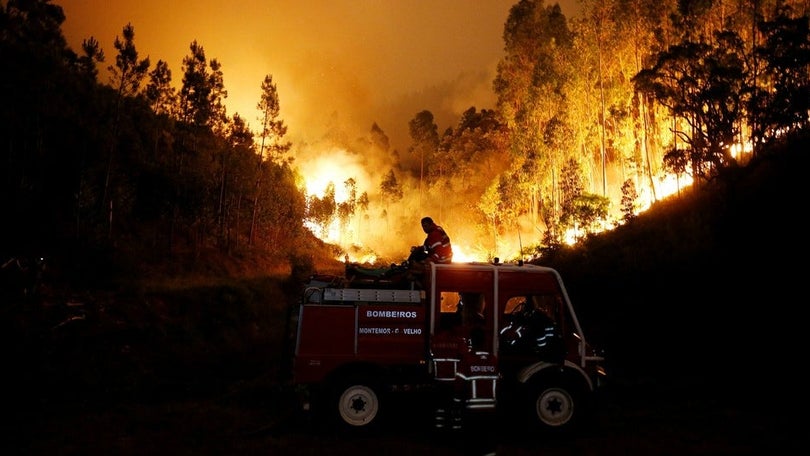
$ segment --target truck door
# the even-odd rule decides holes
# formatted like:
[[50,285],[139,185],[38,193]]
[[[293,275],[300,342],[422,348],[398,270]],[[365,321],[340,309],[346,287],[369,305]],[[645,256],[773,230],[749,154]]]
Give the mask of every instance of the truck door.
[[[432,283],[432,334],[452,333],[471,342],[471,336],[476,335],[479,350],[493,352],[495,341],[494,271],[490,268],[470,266],[435,265],[435,277]],[[456,266],[442,268],[441,266]]]

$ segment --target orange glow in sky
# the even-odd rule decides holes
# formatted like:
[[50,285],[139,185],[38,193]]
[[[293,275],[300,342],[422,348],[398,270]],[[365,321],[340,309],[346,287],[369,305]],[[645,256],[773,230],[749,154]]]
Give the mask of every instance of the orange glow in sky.
[[[441,131],[456,124],[459,115],[473,105],[478,109],[495,107],[492,87],[497,61],[501,58],[503,26],[514,0],[243,0],[231,2],[218,0],[54,0],[66,13],[63,29],[71,49],[81,51],[81,41],[91,36],[98,40],[107,57],[98,79],[107,83],[106,67],[115,61],[114,41],[128,22],[133,25],[139,58],[149,57],[153,68],[158,59],[168,63],[176,86],[182,82],[181,60],[189,54],[189,45],[196,40],[204,49],[208,60],[216,58],[223,66],[229,116],[238,112],[256,131],[258,127],[256,106],[260,96],[260,85],[266,74],[272,75],[280,97],[281,117],[289,127],[288,136],[291,140],[319,135],[336,118],[351,132],[367,133],[374,121],[391,137],[393,147],[407,147],[407,123],[419,110],[431,110]],[[570,14],[574,0],[560,2],[565,14]]]

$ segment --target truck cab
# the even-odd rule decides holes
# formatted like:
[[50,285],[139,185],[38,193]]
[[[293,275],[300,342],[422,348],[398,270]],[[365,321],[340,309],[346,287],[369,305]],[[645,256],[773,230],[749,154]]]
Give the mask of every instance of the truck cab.
[[347,265],[346,276],[312,276],[306,285],[298,306],[293,362],[293,381],[311,392],[306,404],[332,422],[350,429],[368,427],[380,423],[394,403],[395,394],[415,394],[428,399],[436,428],[459,429],[470,414],[515,417],[535,428],[560,431],[575,427],[588,412],[591,400],[604,380],[603,358],[588,344],[560,275],[553,269],[539,265],[471,262],[431,265],[416,278],[391,267],[388,271],[364,271],[356,265]]

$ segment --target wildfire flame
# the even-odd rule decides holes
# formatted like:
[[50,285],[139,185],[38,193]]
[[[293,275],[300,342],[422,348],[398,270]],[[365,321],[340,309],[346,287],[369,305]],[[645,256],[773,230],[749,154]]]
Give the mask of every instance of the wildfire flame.
[[[422,233],[415,224],[413,238],[403,239],[403,235],[396,235],[390,223],[383,226],[373,215],[382,213],[379,205],[362,214],[358,213],[352,214],[350,220],[341,222],[336,215],[325,227],[309,221],[304,223],[311,232],[325,242],[342,247],[337,260],[365,264],[375,264],[386,261],[397,263],[407,258],[410,246],[422,242]],[[380,181],[380,176],[372,175],[368,168],[383,168],[377,164],[371,166],[356,155],[341,149],[334,149],[312,154],[312,158],[299,161],[304,179],[304,190],[308,198],[314,197],[323,198],[329,186],[333,186],[336,205],[347,202],[352,196],[347,183],[351,178],[355,183],[355,198],[367,191],[372,206],[376,191],[367,190]],[[498,239],[498,252],[494,253],[478,246],[477,240],[460,238],[451,228],[450,233],[453,240],[454,262],[487,262],[498,256],[503,261],[513,261],[521,258],[522,241],[511,242],[507,239]],[[693,184],[691,175],[666,173],[656,178],[654,195],[647,185],[638,185],[639,191],[634,207],[634,215],[645,212],[656,201],[676,194]],[[562,240],[571,246],[581,240],[586,233],[582,229],[571,228],[564,235]],[[599,226],[590,228],[590,232],[595,233],[612,229],[624,222],[617,216],[611,220],[603,220]],[[373,243],[381,244],[402,253],[399,257],[383,259]],[[750,146],[737,145],[732,148],[732,155],[736,158],[751,152]],[[413,204],[404,200],[395,204],[403,212],[414,211]],[[528,232],[521,235],[525,239],[537,239],[537,227],[528,227]],[[388,213],[395,209],[386,207]]]

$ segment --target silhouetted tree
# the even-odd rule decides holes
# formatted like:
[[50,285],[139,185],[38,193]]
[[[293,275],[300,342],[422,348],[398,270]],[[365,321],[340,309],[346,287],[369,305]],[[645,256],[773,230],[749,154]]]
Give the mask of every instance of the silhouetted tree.
[[810,42],[810,19],[807,15],[795,18],[791,17],[789,8],[780,8],[773,21],[760,20],[757,25],[764,37],[764,43],[753,51],[756,57],[764,62],[764,68],[760,78],[768,83],[762,88],[758,85],[747,108],[753,117],[750,123],[754,126],[752,134],[755,155],[761,145],[791,130],[808,127],[810,108]]
[[158,115],[175,115],[177,99],[176,91],[172,84],[172,73],[167,63],[162,60],[158,60],[155,67],[149,74],[149,81],[145,89],[144,95],[149,102],[154,112]]
[[426,174],[424,167],[433,165],[433,157],[437,150],[439,145],[438,127],[435,123],[433,114],[427,110],[423,110],[418,113],[409,122],[409,132],[411,140],[411,144],[409,151],[415,156],[419,156],[419,188],[420,206],[421,206],[423,190]]
[[98,69],[97,65],[104,62],[105,58],[104,52],[101,48],[99,42],[92,36],[82,41],[82,48],[83,54],[78,57],[77,64],[79,69],[79,73],[84,75],[89,81],[97,82]]
[[[258,212],[261,204],[259,198],[261,193],[262,179],[265,175],[263,169],[265,160],[281,163],[286,161],[285,155],[291,147],[290,142],[283,140],[288,128],[280,117],[280,103],[276,86],[271,75],[266,75],[261,85],[261,96],[256,108],[263,114],[259,119],[262,124],[262,129],[259,135],[260,140],[257,164],[259,171],[256,175],[255,190],[253,202],[253,211],[250,228],[249,243],[253,245]],[[268,200],[265,204],[274,204],[274,200]]]
[[146,58],[138,61],[138,53],[134,43],[135,32],[132,24],[128,24],[122,30],[123,40],[116,35],[114,46],[118,53],[115,60],[115,64],[108,67],[110,74],[110,84],[115,91],[116,95],[111,131],[111,135],[103,188],[103,195],[100,199],[102,211],[106,211],[108,224],[108,236],[112,236],[112,228],[116,206],[113,196],[111,195],[116,164],[115,159],[118,149],[119,135],[121,127],[122,110],[126,99],[137,95],[141,82],[147,73],[151,62]]
[[622,186],[621,190],[622,194],[621,201],[621,207],[622,217],[624,221],[629,221],[636,217],[636,201],[638,197],[635,184],[632,179],[627,179]]

